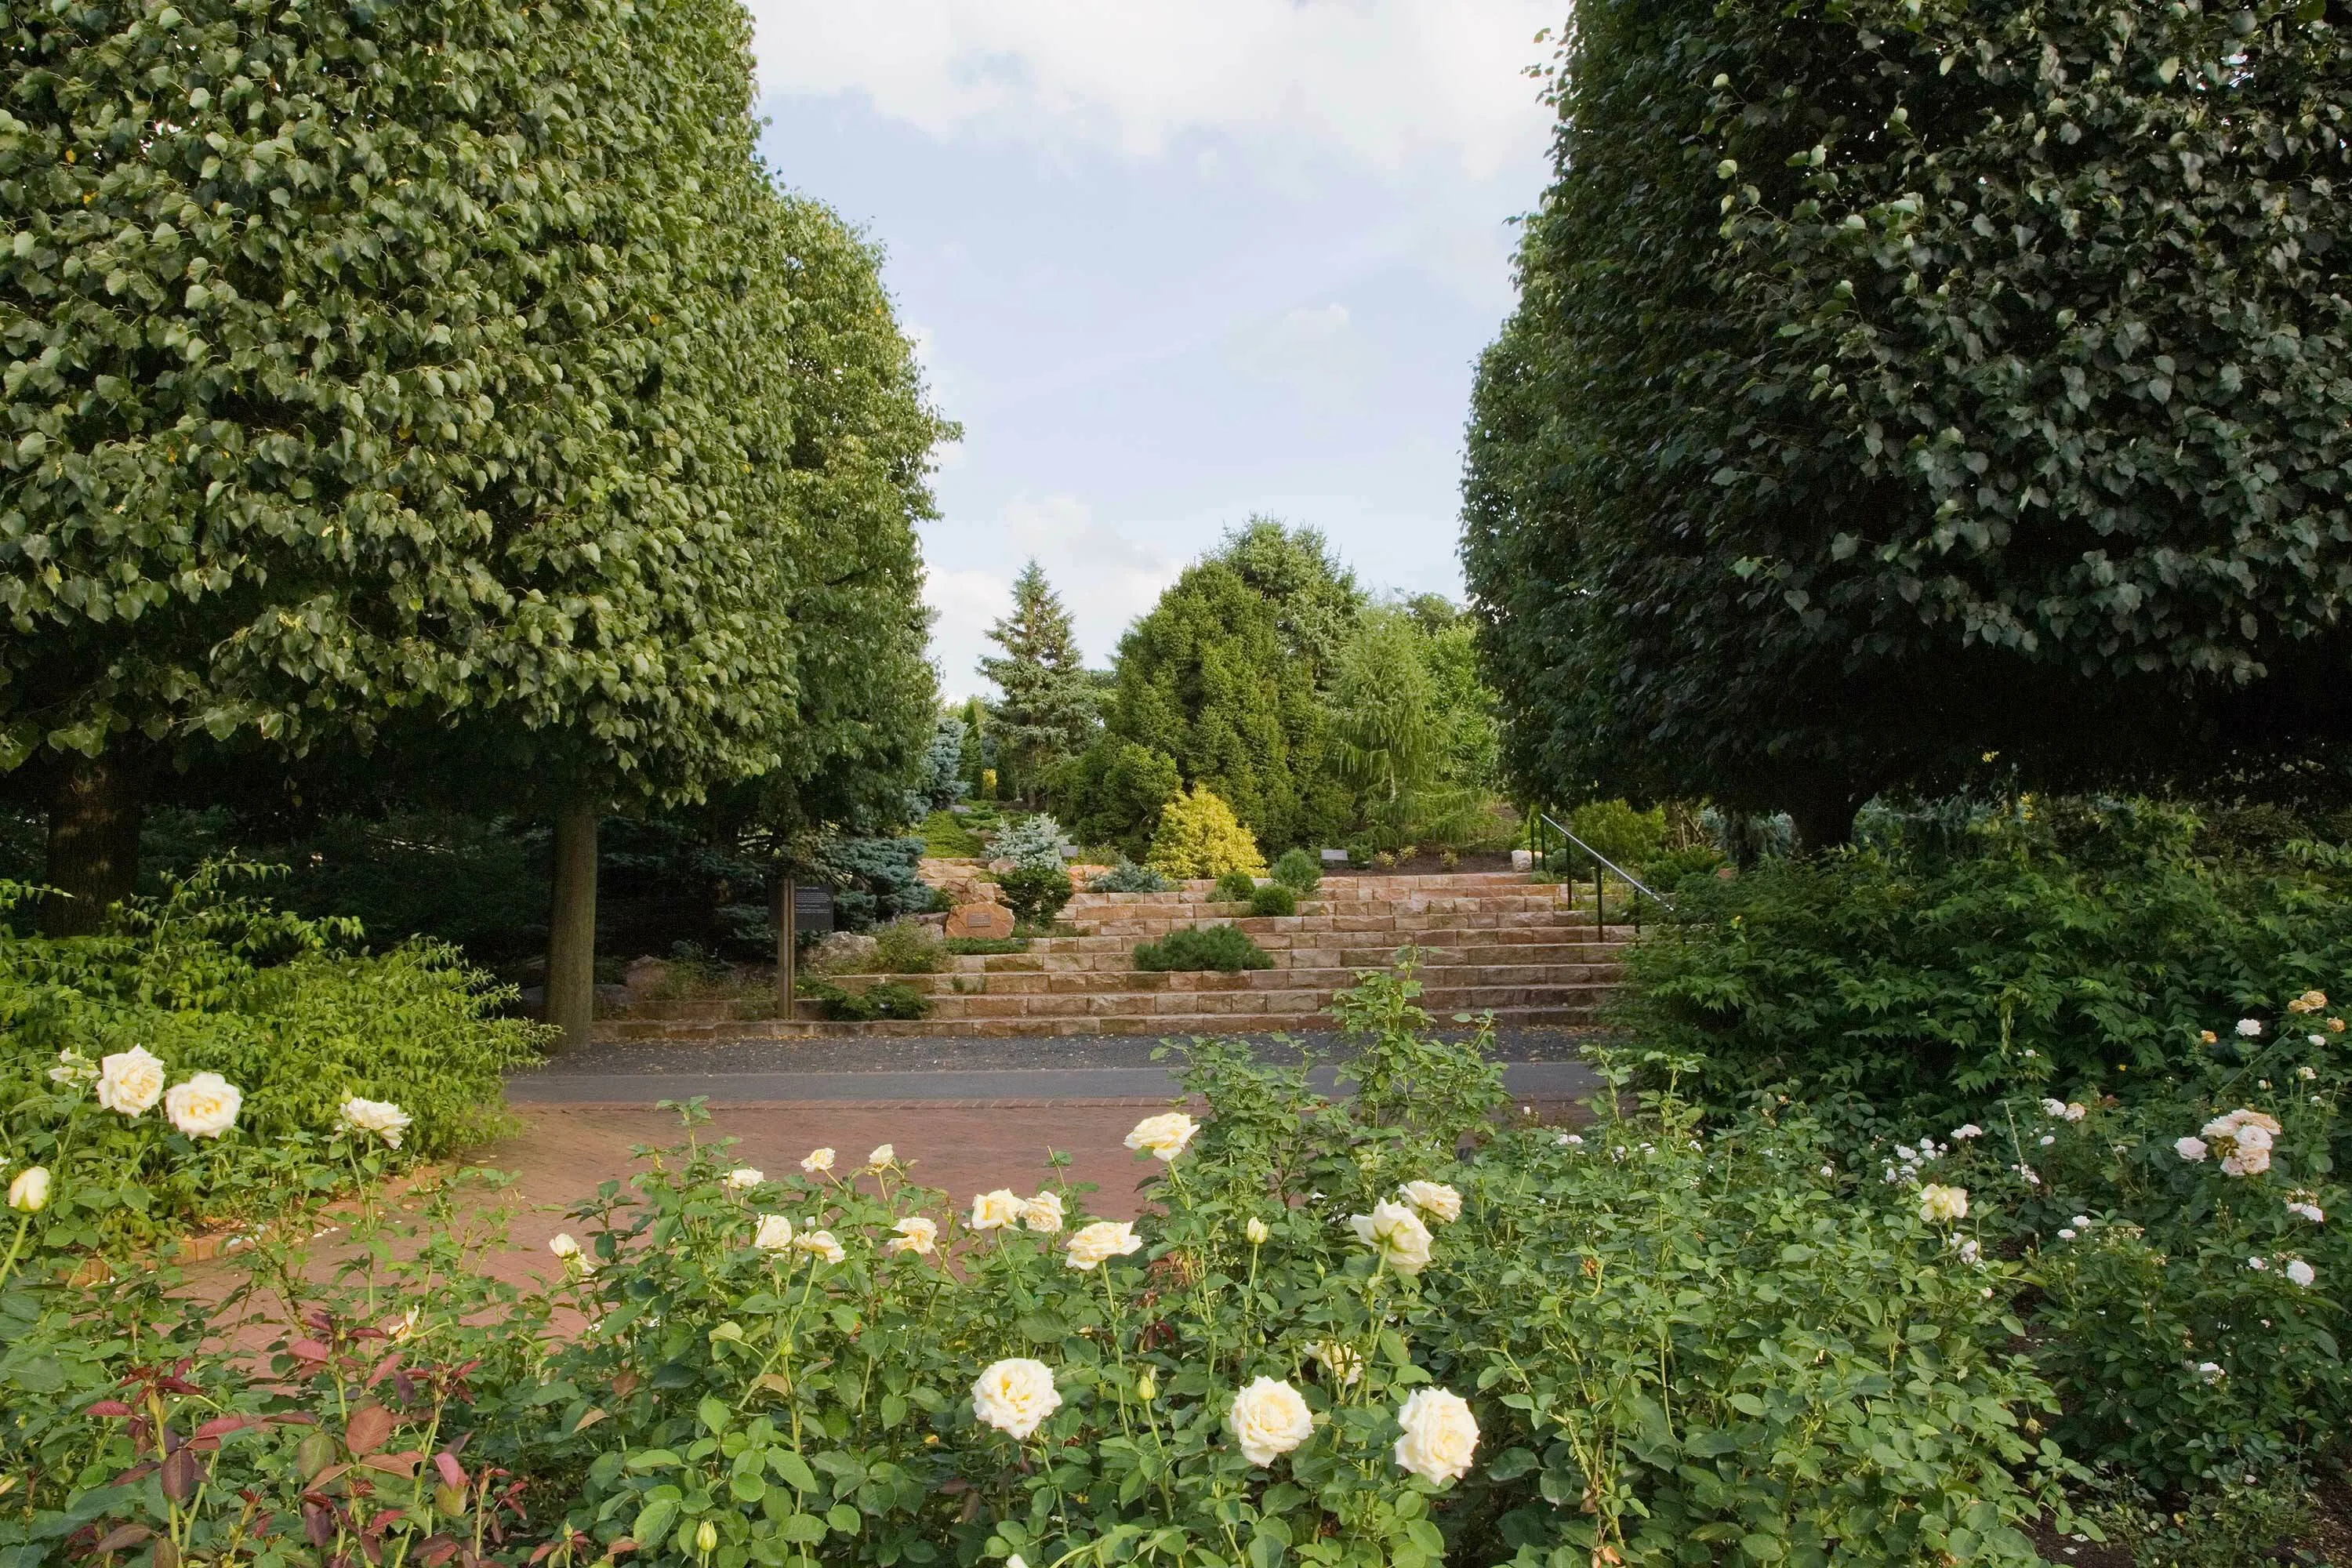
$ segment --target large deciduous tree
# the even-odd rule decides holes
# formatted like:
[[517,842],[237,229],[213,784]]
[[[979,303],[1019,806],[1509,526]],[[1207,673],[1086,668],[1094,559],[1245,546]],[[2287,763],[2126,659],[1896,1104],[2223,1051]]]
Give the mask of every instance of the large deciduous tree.
[[1952,784],[1988,753],[2046,784],[2187,779],[2345,734],[2352,712],[2345,597],[2352,584],[2352,373],[2348,374],[2352,70],[2330,5],[2118,5],[2094,0],[1804,0],[1793,5],[1719,5],[1712,0],[1586,0],[1560,58],[1556,180],[1524,238],[1518,309],[1480,366],[1470,431],[1464,552],[1491,679],[1507,704],[1509,764],[1537,794],[1696,795],[1794,813],[1808,840],[1842,838],[1858,802],[1884,787]]
[[14,633],[0,647],[0,764],[51,775],[52,879],[70,894],[61,923],[82,926],[128,885],[142,777],[197,737],[289,749],[369,740],[383,724],[419,719],[528,733],[572,864],[599,806],[619,798],[679,799],[774,762],[791,705],[793,647],[778,605],[794,582],[788,382],[774,348],[787,324],[782,209],[752,159],[747,23],[725,0],[564,0],[522,8],[455,0],[396,6],[258,9],[239,0],[0,8],[16,65],[0,105],[0,339],[9,354],[0,468],[0,599]]

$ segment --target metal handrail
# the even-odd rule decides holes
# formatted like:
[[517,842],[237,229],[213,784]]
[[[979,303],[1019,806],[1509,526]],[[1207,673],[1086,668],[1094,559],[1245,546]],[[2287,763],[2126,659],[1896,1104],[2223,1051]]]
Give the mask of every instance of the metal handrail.
[[1534,814],[1537,820],[1584,851],[1598,866],[1615,875],[1640,894],[1652,900],[1664,909],[1671,912],[1674,907],[1671,902],[1602,855],[1547,813],[1538,809]]

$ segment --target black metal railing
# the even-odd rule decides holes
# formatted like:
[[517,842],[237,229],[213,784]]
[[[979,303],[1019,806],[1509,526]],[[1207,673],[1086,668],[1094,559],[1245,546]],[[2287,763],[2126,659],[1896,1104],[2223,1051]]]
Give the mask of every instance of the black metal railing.
[[[1529,847],[1535,865],[1539,869],[1561,875],[1574,887],[1578,858],[1591,864],[1595,892],[1596,929],[1601,940],[1606,940],[1606,877],[1612,875],[1633,890],[1625,904],[1636,936],[1640,935],[1642,900],[1646,899],[1671,911],[1672,903],[1604,856],[1539,808],[1531,814],[1528,826]],[[1554,861],[1556,853],[1565,864]]]

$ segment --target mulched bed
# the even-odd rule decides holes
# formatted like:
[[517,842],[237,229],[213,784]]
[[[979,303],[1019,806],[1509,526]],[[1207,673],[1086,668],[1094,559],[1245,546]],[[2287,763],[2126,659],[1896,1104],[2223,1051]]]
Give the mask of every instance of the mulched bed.
[[1506,850],[1489,854],[1465,853],[1459,855],[1455,865],[1451,868],[1444,867],[1437,852],[1423,852],[1387,868],[1344,866],[1324,866],[1323,874],[1328,879],[1364,876],[1436,875],[1454,873],[1508,871],[1512,869],[1510,851]]

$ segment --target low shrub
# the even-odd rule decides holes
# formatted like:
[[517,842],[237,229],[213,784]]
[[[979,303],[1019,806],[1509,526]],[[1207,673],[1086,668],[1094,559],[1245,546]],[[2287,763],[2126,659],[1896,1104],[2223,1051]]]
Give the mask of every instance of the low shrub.
[[1645,861],[1663,850],[1668,827],[1663,806],[1640,812],[1622,799],[1585,803],[1569,813],[1566,826],[1607,860],[1630,868]]
[[1229,923],[1174,930],[1157,941],[1137,944],[1133,952],[1136,969],[1148,972],[1217,971],[1229,973],[1272,968],[1272,958],[1243,931]]
[[1026,926],[1050,925],[1074,894],[1070,873],[1057,861],[1051,865],[1022,865],[998,875],[999,889],[1017,923]]
[[932,911],[938,899],[935,890],[919,879],[919,864],[926,850],[923,837],[829,837],[820,842],[813,875],[833,887],[837,929],[858,931],[907,915]]
[[2221,866],[2197,855],[2193,816],[2142,805],[2081,807],[2047,802],[2034,816],[1990,818],[1966,830],[1961,853],[1947,858],[1856,848],[1799,860],[1766,858],[1732,879],[1685,878],[1667,915],[1625,961],[1630,984],[1615,1019],[1656,1050],[1700,1058],[1709,1097],[1726,1108],[1766,1085],[1805,1098],[1849,1095],[1886,1112],[1932,1116],[2055,1080],[2120,1093],[2192,1060],[2199,1033],[2211,1018],[2275,1006],[2304,988],[2337,984],[2352,969],[2352,857],[2334,845],[2295,844],[2273,861]]
[[832,1021],[918,1020],[929,1017],[932,1010],[932,998],[908,986],[887,982],[862,988],[849,988],[814,980],[801,985],[799,994],[816,1002],[824,1017]]
[[1088,885],[1088,890],[1097,893],[1147,893],[1168,891],[1174,884],[1156,871],[1130,861],[1123,860],[1108,870],[1096,877]]
[[1204,785],[1197,785],[1190,792],[1177,795],[1163,805],[1147,859],[1150,867],[1175,879],[1213,878],[1237,870],[1255,877],[1265,874],[1265,864],[1254,837],[1234,816],[1229,805]]
[[941,858],[978,858],[985,852],[985,846],[981,837],[956,812],[942,809],[930,812],[921,824],[920,832],[926,856]]
[[1216,878],[1213,892],[1216,900],[1231,902],[1246,902],[1257,889],[1256,879],[1245,871],[1234,869],[1226,871]]
[[1302,847],[1288,849],[1274,862],[1271,872],[1272,880],[1289,889],[1302,898],[1310,897],[1319,889],[1322,874],[1319,855]]
[[946,967],[947,953],[942,938],[929,928],[911,921],[898,921],[875,928],[872,933],[876,943],[876,973],[923,973],[939,972]]
[[[0,1167],[47,1166],[58,1179],[41,1235],[48,1247],[79,1250],[152,1243],[204,1224],[266,1217],[310,1191],[340,1189],[353,1174],[336,1129],[350,1098],[396,1103],[407,1120],[382,1152],[389,1168],[444,1155],[503,1130],[502,1072],[534,1060],[548,1030],[496,1014],[516,996],[463,963],[454,947],[420,940],[370,956],[356,921],[303,920],[231,889],[263,874],[257,867],[208,866],[154,899],[127,903],[105,935],[62,940],[16,936],[0,922]],[[187,1131],[161,1092],[211,1073],[236,1091],[226,1130]],[[105,1109],[95,1099],[103,1065],[140,1051],[153,1059],[152,1089],[134,1111]],[[0,883],[0,910],[28,900],[29,889]]]
[[[1479,1047],[1433,1040],[1401,977],[1375,976],[1350,1005],[1390,1022],[1340,1073],[1366,1092],[1328,1100],[1307,1088],[1310,1061],[1260,1067],[1238,1043],[1195,1042],[1181,1079],[1207,1113],[1148,1118],[1129,1142],[1158,1156],[1138,1222],[1094,1222],[1085,1185],[953,1195],[915,1185],[893,1159],[851,1174],[746,1176],[687,1105],[688,1138],[575,1212],[551,1289],[517,1292],[445,1227],[406,1239],[365,1217],[348,1276],[276,1249],[257,1272],[289,1298],[280,1338],[261,1355],[207,1321],[205,1303],[144,1273],[94,1293],[39,1285],[13,1293],[0,1379],[0,1472],[20,1479],[0,1519],[0,1559],[28,1563],[167,1544],[172,1557],[439,1563],[634,1561],[661,1568],[1007,1562],[1549,1565],[1599,1563],[2032,1563],[2019,1522],[2043,1512],[2056,1458],[2019,1429],[2050,1410],[2050,1393],[2009,1349],[2017,1268],[1954,1250],[1965,1226],[1923,1218],[1913,1197],[1820,1179],[1813,1131],[1801,1120],[1748,1117],[1712,1138],[1672,1095],[1627,1118],[1611,1094],[1583,1133],[1498,1124],[1500,1073]],[[194,1439],[158,1474],[146,1420]]]
[[1297,909],[1297,896],[1291,889],[1277,882],[1271,882],[1255,889],[1249,898],[1250,914],[1259,917],[1296,915]]

